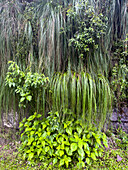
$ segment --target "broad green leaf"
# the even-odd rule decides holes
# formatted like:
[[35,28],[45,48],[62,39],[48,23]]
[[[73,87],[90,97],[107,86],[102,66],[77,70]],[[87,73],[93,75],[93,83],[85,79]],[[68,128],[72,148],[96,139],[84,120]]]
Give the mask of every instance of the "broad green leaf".
[[44,129],[48,126],[46,124],[43,124],[43,129]]
[[38,141],[36,147],[39,148],[43,147],[41,146],[43,145],[38,145]]
[[31,145],[31,141],[30,140],[27,144],[28,146]]
[[103,143],[105,147],[108,147],[108,145],[107,141],[104,141],[103,139]]
[[79,132],[79,136],[82,132],[82,128],[79,126],[76,127],[78,134]]
[[67,123],[64,123],[64,129],[67,128]]
[[74,155],[73,154],[71,150],[69,150],[67,154],[70,156]]
[[30,121],[34,120],[35,119],[35,115],[30,116],[27,120]]
[[69,141],[63,141],[64,144],[68,146],[70,145]]
[[67,155],[69,151],[69,147],[66,146],[65,148]]
[[66,130],[66,132],[70,135],[72,135],[72,127],[67,127]]
[[95,152],[95,156],[98,157],[98,154],[97,149],[94,148],[93,151]]
[[88,145],[85,141],[83,144],[84,145],[84,149],[87,150]]
[[84,150],[79,148],[78,151],[78,153],[82,158],[83,159],[85,155]]
[[32,100],[32,96],[28,95],[30,96],[26,96],[26,98],[29,102],[30,101]]
[[21,121],[24,123],[25,123],[26,119],[26,117]]
[[64,164],[64,159],[60,159],[60,161],[59,166],[65,165]]
[[77,142],[78,141],[74,138],[72,137],[68,139],[73,142]]
[[103,156],[102,155],[102,152],[100,150],[98,153],[99,157]]
[[42,151],[42,148],[39,148],[37,151],[37,155],[39,156]]
[[88,156],[90,156],[90,151],[86,150],[85,151]]
[[38,132],[41,132],[43,130],[40,128],[38,128]]
[[81,140],[79,140],[78,145],[79,148],[82,149],[84,142]]
[[20,99],[20,103],[22,103],[25,99],[25,97],[23,97]]
[[63,150],[59,150],[59,152],[60,158],[63,154],[64,156],[64,151]]
[[47,146],[44,148],[46,153],[47,152],[48,152],[50,148],[51,147]]
[[96,138],[96,142],[100,145],[101,145],[101,142],[99,138]]
[[[39,144],[42,142],[39,140],[37,141],[37,146]],[[39,138],[40,139],[40,138]],[[41,140],[42,140],[42,139]]]
[[64,143],[62,143],[61,148],[62,149],[64,149],[65,148]]
[[55,158],[53,160],[53,164],[54,166],[57,162],[58,160],[59,159]]
[[24,97],[26,96],[26,93],[21,93],[21,96]]
[[81,169],[85,167],[85,163],[83,161],[79,161],[77,164],[77,166],[80,170]]
[[43,115],[39,114],[35,117],[39,118]]
[[33,142],[33,146],[36,146],[36,142]]
[[70,161],[71,163],[71,158],[66,156],[66,154],[64,157],[64,161],[66,165],[66,167],[67,169]]
[[103,134],[103,138],[102,136],[103,140],[104,140],[108,139],[107,138],[104,132]]
[[58,145],[56,149],[60,150],[61,149],[61,145]]
[[62,143],[64,139],[61,135],[57,140],[58,143]]
[[34,140],[34,138],[32,137],[28,139],[28,141],[27,145],[31,145],[31,144]]
[[86,158],[86,161],[89,166],[91,162],[90,158]]
[[35,132],[36,131],[31,131],[30,133],[31,137]]
[[107,138],[105,134],[103,132],[103,144],[106,146],[104,147],[108,147]]
[[56,156],[59,156],[59,151],[58,149],[55,153]]
[[54,151],[54,149],[50,149],[48,152],[50,156],[52,156]]
[[26,122],[24,125],[24,127],[29,127],[29,122]]
[[42,146],[45,147],[45,141],[41,141]]
[[25,132],[31,131],[33,129],[28,127],[25,129]]
[[96,157],[94,152],[91,153],[91,158],[94,160],[96,160]]
[[32,137],[29,139],[32,143],[34,140],[34,138]]
[[23,127],[24,124],[20,122],[19,127],[19,128]]
[[30,153],[31,151],[32,150],[27,150],[26,153]]
[[76,151],[78,146],[77,147],[77,143],[72,143],[71,146],[71,150],[72,152]]
[[34,121],[34,126],[37,126],[39,123],[39,121],[37,120]]
[[79,137],[77,133],[75,131],[74,136],[77,142],[78,140],[79,142]]
[[43,133],[38,133],[39,138],[42,134]]
[[25,152],[23,155],[23,160],[25,160],[27,155]]
[[30,152],[28,156],[30,161],[31,159],[32,161],[33,156],[34,158],[34,153],[32,151],[31,154]]
[[34,114],[36,117],[37,113],[37,112],[35,112]]
[[57,146],[57,142],[53,142],[53,146]]
[[89,133],[87,136],[88,139],[91,137]]

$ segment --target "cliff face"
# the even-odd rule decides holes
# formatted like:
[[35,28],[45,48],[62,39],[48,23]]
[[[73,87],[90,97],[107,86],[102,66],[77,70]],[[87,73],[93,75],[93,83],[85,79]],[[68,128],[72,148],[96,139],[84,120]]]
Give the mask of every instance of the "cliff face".
[[112,128],[114,133],[115,131],[115,134],[117,130],[121,129],[127,133],[128,135],[128,107],[123,107],[122,109],[122,113],[117,114],[119,113],[117,113],[117,109],[114,109],[114,110],[110,119],[110,125]]

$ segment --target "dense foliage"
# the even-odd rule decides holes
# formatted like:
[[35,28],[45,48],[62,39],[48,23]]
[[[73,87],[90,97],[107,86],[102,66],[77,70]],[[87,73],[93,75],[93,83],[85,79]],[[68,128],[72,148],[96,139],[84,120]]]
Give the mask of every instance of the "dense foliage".
[[[19,94],[20,98],[19,104],[20,108],[21,106],[26,107],[26,105],[22,102],[29,101],[30,103],[30,100],[35,107],[35,101],[37,97],[40,93],[43,88],[46,88],[46,86],[48,82],[48,77],[45,77],[44,74],[35,73],[31,74],[33,73],[29,70],[32,68],[28,68],[24,71],[26,72],[21,71],[18,65],[14,62],[9,61],[10,65],[11,66],[9,66],[5,81],[5,85],[8,86],[13,89],[16,94]],[[34,97],[35,99],[33,99]]]
[[[117,107],[121,114],[121,108],[126,105],[127,99],[126,91],[127,89],[127,75],[128,71],[127,66],[127,54],[128,56],[127,39],[127,4],[126,0],[97,0],[51,0],[0,0],[0,120],[4,115],[8,115],[10,111],[17,112],[19,121],[25,117],[20,124],[21,136],[21,146],[20,151],[23,155],[23,159],[32,163],[42,161],[46,159],[49,164],[52,163],[55,168],[62,167],[70,168],[74,164],[79,168],[86,167],[86,165],[90,165],[101,156],[103,147],[108,145],[105,134],[100,132],[110,116],[111,110],[111,106]],[[112,101],[112,95],[114,98],[114,104]]]
[[[8,70],[8,61],[12,60],[16,63],[23,74],[28,74],[24,77],[30,77],[29,73],[37,78],[38,78],[43,74],[51,80],[51,86],[55,84],[54,78],[56,79],[55,73],[57,72],[60,82],[63,76],[59,76],[59,72],[67,72],[72,71],[72,76],[69,74],[69,80],[76,82],[75,90],[77,94],[75,100],[70,102],[78,104],[78,97],[79,97],[83,110],[82,112],[86,115],[96,108],[96,112],[99,112],[99,106],[107,108],[104,104],[100,104],[102,99],[98,101],[97,95],[100,93],[101,86],[104,86],[105,90],[101,90],[101,99],[105,95],[110,93],[106,86],[106,82],[109,84],[103,77],[101,85],[97,85],[98,75],[100,74],[108,78],[112,73],[112,58],[110,54],[115,52],[114,41],[118,43],[118,38],[122,38],[124,40],[126,36],[126,24],[122,24],[126,22],[126,2],[125,0],[118,4],[117,0],[109,1],[111,0],[105,1],[102,0],[98,1],[84,0],[80,1],[78,0],[60,1],[56,0],[52,1],[48,0],[26,1],[14,0],[10,1],[4,0],[6,1],[1,0],[0,3],[0,75],[0,112],[6,112],[7,113],[11,110],[17,110],[19,97],[15,91],[16,90],[10,91],[8,86],[5,87],[5,77]],[[47,104],[52,101],[50,93],[44,90],[40,92],[40,88],[36,88],[36,94],[29,95],[29,91],[31,87],[28,88],[25,95],[29,97],[27,101],[31,100],[31,99],[31,95],[38,107],[33,104],[34,108],[41,113],[46,114],[53,109],[53,108]],[[81,88],[82,77],[81,72],[89,73],[86,83],[90,89],[86,91],[87,102],[86,105],[81,103],[85,103],[85,96],[81,95],[83,91],[83,84]],[[59,91],[59,84],[58,83],[56,91],[57,95],[56,105],[61,111],[61,107],[57,105],[62,99],[64,103],[71,101],[69,96],[67,99],[61,95],[57,91]],[[114,83],[119,84],[115,79],[117,79],[113,74],[111,86],[113,89]],[[32,113],[36,110],[30,109],[24,109],[24,114],[29,111]],[[26,97],[22,96],[21,103],[25,103]],[[22,117],[22,110],[18,109],[19,117]],[[72,110],[72,104],[69,103],[67,108]],[[69,92],[71,87],[65,82]],[[30,66],[31,70],[26,72],[26,69]],[[34,77],[31,79],[31,83],[35,82]],[[109,97],[105,97],[104,101],[109,100]],[[125,92],[121,90],[121,94],[124,96]],[[123,41],[123,46],[128,43]],[[126,89],[126,85],[123,85],[123,89]],[[127,52],[127,47],[126,49],[121,52]],[[95,86],[96,91],[91,89]],[[119,12],[118,11],[122,12],[123,18]],[[62,83],[60,90],[63,90]],[[126,64],[126,60],[123,60],[124,64]],[[78,107],[73,110],[77,111]],[[94,79],[96,83],[92,83]],[[45,96],[49,95],[49,99]],[[24,84],[25,85],[24,81],[21,82]],[[119,45],[117,50],[120,48]],[[50,92],[55,94],[53,91]],[[89,101],[91,101],[89,106]]]
[[102,39],[104,34],[106,34],[107,26],[107,17],[105,18],[102,13],[96,13],[96,12],[93,6],[89,6],[91,5],[88,3],[77,4],[77,10],[79,10],[79,13],[77,13],[75,8],[74,7],[70,8],[67,12],[67,15],[74,21],[75,19],[75,24],[74,28],[76,26],[78,27],[75,31],[73,36],[69,41],[70,46],[73,45],[78,53],[78,56],[83,58],[84,57],[88,58],[88,56],[92,57],[97,49],[101,42],[103,43]]
[[[31,113],[37,110],[37,112],[41,112],[41,108],[44,113],[45,107],[49,111],[53,110],[54,111],[59,111],[61,115],[67,115],[69,110],[73,114],[77,115],[77,119],[81,115],[83,121],[89,124],[92,123],[99,127],[103,127],[105,120],[107,112],[111,109],[111,91],[108,82],[104,76],[100,75],[92,77],[89,73],[83,72],[79,73],[79,75],[70,71],[67,73],[62,74],[57,72],[52,78],[52,80],[48,81],[49,79],[42,74],[36,73],[32,73],[28,67],[24,72],[20,70],[19,66],[14,62],[10,62],[10,64],[5,80],[6,85],[15,93],[19,96],[19,106],[24,108],[29,107],[29,112]],[[41,95],[44,94],[43,101],[45,97],[46,102],[44,107],[44,105],[40,105],[42,100]]]
[[91,164],[93,160],[94,160],[98,159],[95,157],[100,157],[102,156],[103,148],[103,143],[107,148],[107,141],[106,136],[104,133],[98,132],[96,128],[92,127],[88,129],[86,125],[82,123],[82,119],[77,119],[77,120],[73,118],[69,120],[60,120],[60,116],[58,112],[54,113],[50,112],[48,117],[45,120],[39,119],[41,116],[40,114],[34,113],[34,115],[31,115],[26,121],[26,117],[20,124],[20,131],[25,130],[24,131],[21,135],[21,139],[22,143],[20,149],[22,155],[24,160],[26,159],[33,162],[38,160],[43,161],[48,159],[50,164],[50,160],[55,166],[57,164],[58,167],[65,166],[67,168],[75,163],[79,169],[80,168],[85,167],[86,164]]

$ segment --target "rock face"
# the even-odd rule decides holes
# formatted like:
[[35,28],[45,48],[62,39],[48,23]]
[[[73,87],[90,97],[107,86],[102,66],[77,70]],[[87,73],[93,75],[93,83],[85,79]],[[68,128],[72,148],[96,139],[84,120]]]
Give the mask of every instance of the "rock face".
[[18,113],[16,111],[15,115],[13,110],[11,110],[11,113],[10,111],[6,117],[6,115],[4,112],[3,117],[3,126],[10,128],[14,128],[18,129],[19,127],[18,128],[19,124],[19,123],[18,119],[19,121],[18,117]]
[[117,111],[117,109],[114,109],[113,113],[110,119],[111,123],[111,127],[112,126],[114,131],[115,131],[119,128],[120,128],[127,133],[128,133],[128,107],[124,107],[123,109],[122,107],[122,112],[123,110],[122,114],[118,114]]
[[[110,123],[113,128],[114,132],[115,131],[119,128],[120,128],[127,133],[128,133],[128,107],[124,107],[123,109],[122,107],[123,113],[121,114],[117,114],[117,109],[114,109],[113,112],[112,116],[110,118]],[[10,128],[14,128],[19,129],[18,113],[16,112],[14,117],[14,113],[13,109],[10,113],[9,111],[7,118],[5,115],[7,114],[2,114],[4,115],[3,118],[3,125],[6,127]]]

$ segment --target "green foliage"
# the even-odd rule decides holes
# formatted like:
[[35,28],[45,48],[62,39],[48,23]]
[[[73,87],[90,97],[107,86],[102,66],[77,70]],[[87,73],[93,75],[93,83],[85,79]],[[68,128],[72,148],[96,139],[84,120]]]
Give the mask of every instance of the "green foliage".
[[7,74],[6,73],[5,84],[7,86],[9,86],[9,88],[13,89],[16,94],[19,94],[20,97],[19,106],[26,106],[24,102],[26,101],[28,102],[32,101],[32,100],[34,96],[35,92],[37,92],[39,93],[42,89],[46,87],[48,80],[48,78],[43,75],[45,74],[33,73],[33,75],[29,68],[24,71],[26,72],[21,71],[18,65],[14,62],[10,61],[10,66],[9,66]]
[[[94,162],[93,167],[93,169],[104,169],[115,170],[117,169],[122,170],[126,170],[128,166],[128,155],[126,150],[122,150],[121,148],[110,148],[108,151],[107,149],[103,155],[102,159],[98,159],[98,160]],[[122,160],[117,160],[120,158]]]
[[[105,34],[107,26],[106,22],[107,20],[107,18],[101,13],[97,13],[94,7],[89,5],[89,3],[83,1],[82,3],[78,3],[76,8],[74,6],[68,9],[70,10],[67,11],[67,15],[73,20],[77,27],[73,36],[69,41],[70,46],[73,45],[77,51],[80,57],[85,57],[89,51],[92,51],[94,54],[94,51],[98,48],[99,40],[102,41],[101,38]],[[75,11],[77,7],[77,11],[79,11],[79,13]]]
[[[21,155],[18,156],[18,149],[20,146],[19,142],[17,141],[12,141],[11,143],[7,144],[7,141],[3,144],[5,145],[0,145],[0,169],[2,170],[3,168],[7,170],[21,170],[25,169],[32,170],[30,169],[41,170],[47,169],[51,170],[52,169],[57,170],[60,168],[53,166],[54,165],[50,162],[49,166],[48,164],[49,163],[47,159],[46,159],[43,161],[36,163],[35,161],[33,162],[27,161],[23,161]],[[110,148],[110,143],[109,143],[109,147],[106,151],[106,149],[101,158],[100,157],[90,165],[88,165],[85,167],[87,170],[91,169],[92,170],[97,169],[101,169],[108,170],[106,169],[113,170],[117,169],[122,170],[126,170],[128,166],[128,156],[127,151],[120,147],[118,148],[116,148],[112,146]],[[67,168],[70,170],[78,170],[78,167],[74,164],[73,163],[71,168]],[[120,156],[122,160],[118,161],[117,160],[117,156]],[[65,170],[64,166],[59,169],[64,170]],[[110,141],[112,138],[109,138],[109,142]],[[6,139],[6,140],[9,138],[7,137]],[[81,167],[80,169],[82,169]],[[6,135],[7,136],[7,133]]]
[[[111,35],[112,31],[118,32],[119,28],[124,35],[125,33],[124,28],[126,24],[124,24],[125,20],[120,17],[122,16],[116,18],[119,7],[122,12],[123,18],[125,18],[126,2],[115,4],[115,1],[110,0],[106,1],[101,0],[97,1],[88,0],[88,4],[86,0],[67,0],[69,1],[61,0],[62,1],[54,0],[40,0],[32,1],[32,3],[25,3],[28,1],[14,0],[10,1],[6,0],[0,0],[1,7],[0,8],[0,86],[0,112],[7,113],[7,115],[10,109],[16,110],[18,100],[16,93],[10,93],[10,88],[4,88],[5,83],[4,80],[8,67],[7,61],[12,60],[16,62],[24,71],[27,65],[31,65],[32,75],[37,77],[40,75],[33,75],[34,72],[45,73],[46,76],[52,77],[55,71],[67,71],[67,67],[68,59],[70,59],[72,70],[77,71],[82,70],[80,68],[81,62],[81,58],[79,59],[80,54],[84,53],[89,54],[86,58],[86,60],[83,65],[90,69],[93,74],[98,73],[106,74],[107,77],[109,63],[109,57],[108,52],[110,52],[112,41]],[[66,89],[70,89],[72,96],[71,98],[70,95],[66,96],[60,94],[58,86],[57,100],[53,101],[45,96],[45,92],[40,93],[40,87],[38,93],[35,89],[35,94],[30,89],[24,91],[25,93],[19,95],[21,100],[20,106],[26,105],[27,102],[32,101],[38,103],[38,108],[47,105],[47,109],[42,112],[46,113],[53,108],[49,103],[57,103],[55,107],[58,107],[58,103],[63,100],[64,107],[73,109],[73,112],[77,111],[77,114],[82,113],[88,115],[90,119],[94,113],[96,107],[95,103],[99,106],[102,101],[101,108],[106,107],[106,97],[104,97],[106,89],[99,91],[100,98],[93,96],[91,91],[91,87],[95,87],[90,85],[94,81],[89,81],[88,86],[81,85],[81,80],[76,80],[75,75],[73,81],[75,87],[72,89],[67,85]],[[106,33],[106,16],[109,16],[107,21],[109,26],[108,33],[107,35],[104,34],[104,30]],[[81,89],[84,89],[84,94],[89,88],[87,98],[81,93]],[[104,118],[107,109],[97,109],[97,113],[103,111]],[[69,47],[69,41],[73,38],[74,47],[73,45]],[[72,94],[76,94],[77,90],[77,101]],[[82,102],[87,104],[83,104],[82,112],[81,110]],[[78,41],[78,46],[74,44],[74,43]],[[30,104],[35,108],[34,103]],[[117,23],[120,19],[122,23]],[[62,86],[59,82],[60,90]],[[72,107],[77,105],[77,109]],[[18,112],[22,114],[20,108]],[[103,82],[98,83],[102,86]],[[115,23],[113,24],[113,19],[115,19]],[[103,116],[99,114],[98,118]],[[74,50],[77,48],[78,53]],[[28,73],[27,77],[31,77]],[[32,92],[33,94],[29,93],[29,90]],[[93,100],[93,104],[89,101]],[[69,102],[72,97],[71,103]],[[97,44],[99,48],[97,49]],[[61,96],[59,100],[59,95]],[[59,105],[59,110],[61,106]],[[75,88],[76,83],[77,87]]]
[[77,164],[77,167],[80,168],[84,167],[87,165],[91,165],[94,160],[97,160],[97,157],[101,157],[102,155],[103,149],[103,145],[107,147],[107,142],[106,135],[103,133],[99,132],[96,128],[92,128],[92,127],[87,129],[80,119],[76,120],[72,118],[71,120],[67,119],[64,121],[61,120],[58,112],[54,113],[50,112],[48,117],[44,120],[41,119],[41,115],[36,113],[35,113],[27,119],[25,118],[20,124],[20,131],[24,131],[21,135],[21,144],[20,151],[23,156],[24,161],[25,160],[29,160],[30,162],[39,161],[44,161],[45,159],[49,159],[49,164],[51,161],[56,168],[56,166],[69,168],[73,163]]
[[115,93],[115,95],[118,99],[117,98],[117,102],[121,102],[125,100],[126,98],[126,90],[128,87],[128,85],[126,77],[128,73],[128,70],[126,64],[122,62],[122,59],[119,63],[119,64],[120,65],[116,64],[115,65],[113,68],[112,73],[113,79],[112,83],[113,89]]
[[110,136],[106,139],[108,139],[108,149],[106,149],[102,157],[102,158],[97,159],[93,164],[93,168],[100,169],[108,169],[112,170],[116,169],[123,170],[127,169],[128,165],[128,134],[127,134],[123,131],[121,129],[117,129],[116,134],[114,134],[110,131],[108,129],[107,134],[107,136]]
[[116,105],[116,106],[118,109],[118,111],[121,111],[121,107],[123,107],[127,102],[127,93],[126,93],[128,86],[128,76],[127,59],[128,51],[124,50],[123,46],[123,42],[122,41],[118,41],[120,42],[114,44],[116,45],[112,48],[116,48],[112,50],[114,50],[114,54],[113,59],[115,61],[114,66],[112,70],[112,75],[111,86],[114,92],[114,97]]
[[97,125],[102,127],[109,109],[111,108],[111,91],[108,83],[106,78],[104,76],[100,75],[92,76],[86,72],[82,72],[78,74],[75,72],[71,72],[69,71],[68,73],[64,73],[64,74],[59,73],[55,74],[50,82],[50,90],[51,88],[50,95],[49,94],[52,107],[52,110],[61,112],[65,112],[65,114],[67,114],[66,110],[70,110],[72,113],[77,115],[77,118],[80,114],[85,122],[89,125],[95,122]]
[[123,131],[123,130],[119,128],[118,130],[117,128],[117,135],[115,137],[115,141],[117,145],[119,148],[123,148],[123,149],[128,151],[128,134]]
[[[36,106],[42,108],[43,106],[43,112],[44,114],[47,108],[48,112],[50,107],[52,110],[57,111],[57,110],[61,113],[61,116],[69,114],[68,111],[70,110],[70,115],[77,114],[78,118],[80,114],[85,122],[86,121],[89,124],[96,121],[97,117],[101,123],[97,126],[102,127],[106,117],[107,110],[111,108],[111,98],[110,89],[107,81],[104,76],[100,75],[92,77],[89,73],[81,72],[79,75],[74,72],[70,72],[62,74],[58,73],[53,76],[50,82],[49,82],[48,78],[43,75],[45,74],[32,73],[29,68],[24,71],[21,71],[18,65],[14,62],[10,62],[10,64],[5,80],[5,84],[14,92],[19,95],[19,106],[22,106],[26,107],[28,103],[33,107],[32,111],[36,111]],[[40,102],[43,101],[43,103]],[[47,101],[47,103],[44,102]]]

